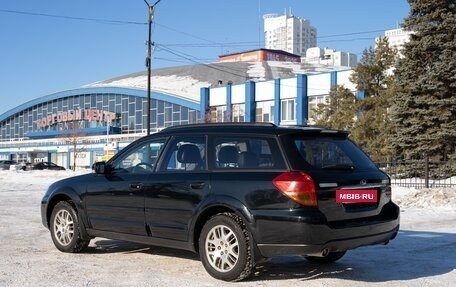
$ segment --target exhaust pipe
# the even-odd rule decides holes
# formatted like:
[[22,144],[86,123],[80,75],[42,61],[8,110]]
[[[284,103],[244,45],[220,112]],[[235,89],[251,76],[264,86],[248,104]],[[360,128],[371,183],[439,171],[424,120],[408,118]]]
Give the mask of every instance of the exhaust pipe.
[[329,248],[324,248],[326,249],[323,249],[321,253],[322,255],[322,257],[324,257],[328,256],[330,252]]
[[319,252],[308,254],[305,256],[321,257],[325,257],[329,255],[330,251],[330,249],[329,248],[325,248],[323,249]]

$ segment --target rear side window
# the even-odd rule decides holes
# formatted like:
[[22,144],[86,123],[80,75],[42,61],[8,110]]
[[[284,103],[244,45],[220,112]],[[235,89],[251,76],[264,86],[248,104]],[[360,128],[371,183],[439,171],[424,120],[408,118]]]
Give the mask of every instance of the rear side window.
[[316,169],[337,170],[372,169],[376,167],[368,157],[353,143],[347,139],[334,137],[315,137],[313,138],[296,138],[294,142],[300,156],[304,163]]
[[212,158],[211,167],[214,169],[283,169],[285,165],[276,141],[274,138],[269,138],[247,137],[244,135],[240,136],[218,137],[213,138]]
[[179,172],[200,171],[205,170],[205,151],[206,149],[205,136],[176,136],[169,144],[162,161],[161,171],[174,172]]

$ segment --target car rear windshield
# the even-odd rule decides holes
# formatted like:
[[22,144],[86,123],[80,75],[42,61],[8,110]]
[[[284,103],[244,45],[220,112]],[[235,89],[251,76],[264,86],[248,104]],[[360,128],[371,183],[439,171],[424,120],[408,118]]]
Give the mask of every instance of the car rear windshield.
[[300,166],[309,166],[314,169],[331,170],[357,170],[376,169],[375,165],[359,147],[349,140],[343,137],[316,136],[314,137],[298,137],[294,138],[294,146],[297,150]]

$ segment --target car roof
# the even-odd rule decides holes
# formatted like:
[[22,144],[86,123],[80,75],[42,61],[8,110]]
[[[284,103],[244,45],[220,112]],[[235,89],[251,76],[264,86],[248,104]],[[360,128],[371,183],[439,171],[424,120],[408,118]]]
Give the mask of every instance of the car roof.
[[203,123],[173,126],[166,128],[156,134],[167,134],[210,133],[214,132],[235,133],[240,133],[271,134],[280,135],[298,133],[327,134],[331,134],[348,135],[348,131],[328,129],[323,127],[311,126],[299,126],[295,125],[289,126],[278,126],[272,123],[253,123],[243,122],[239,123],[228,122],[224,123]]

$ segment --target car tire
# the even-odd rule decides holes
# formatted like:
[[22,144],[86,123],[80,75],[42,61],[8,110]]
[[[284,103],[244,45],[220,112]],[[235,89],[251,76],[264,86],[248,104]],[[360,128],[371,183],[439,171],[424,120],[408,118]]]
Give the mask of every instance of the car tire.
[[81,232],[81,226],[75,209],[69,202],[61,201],[55,205],[50,218],[50,230],[52,239],[56,248],[63,252],[76,253],[81,252],[88,247],[90,240],[83,239]]
[[254,266],[253,250],[251,236],[246,227],[244,222],[240,217],[230,213],[225,213],[214,216],[207,221],[202,230],[199,241],[199,247],[200,257],[204,267],[209,274],[215,278],[226,281],[239,281],[245,279],[252,273]]
[[322,264],[329,264],[334,262],[340,259],[345,255],[346,251],[341,251],[339,252],[330,252],[327,256],[323,257],[311,256],[305,256],[305,258],[309,261],[313,263]]

